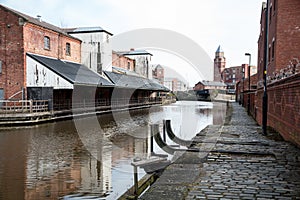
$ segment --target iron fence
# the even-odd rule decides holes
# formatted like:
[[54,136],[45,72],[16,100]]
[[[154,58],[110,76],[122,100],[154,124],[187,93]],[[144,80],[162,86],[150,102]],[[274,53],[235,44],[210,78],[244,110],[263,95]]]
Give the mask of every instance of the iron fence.
[[3,114],[25,113],[30,113],[45,112],[49,111],[49,101],[47,100],[0,100],[0,113]]

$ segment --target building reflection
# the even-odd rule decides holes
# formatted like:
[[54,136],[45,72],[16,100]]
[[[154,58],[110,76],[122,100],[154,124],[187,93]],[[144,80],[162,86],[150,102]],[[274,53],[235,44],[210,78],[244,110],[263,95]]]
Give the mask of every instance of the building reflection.
[[70,122],[60,123],[55,123],[36,129],[30,129],[30,137],[28,141],[26,168],[25,187],[25,194],[24,199],[56,199],[74,193],[86,193],[98,196],[107,196],[112,190],[112,173],[113,165],[117,165],[119,161],[125,158],[132,158],[140,155],[147,151],[146,136],[149,131],[145,127],[132,130],[131,134],[139,134],[139,138],[131,135],[117,135],[109,139],[95,131],[90,125],[88,120],[83,119],[82,123],[89,128],[85,128],[87,137],[80,135],[80,138],[75,134],[77,129]]
[[226,115],[226,111],[227,107],[226,103],[221,103],[215,102],[212,110],[213,122],[214,125],[222,125],[225,121]]
[[[90,118],[76,120],[76,125],[72,120],[53,123],[45,124],[25,129],[17,129],[5,131],[0,131],[0,199],[58,199],[63,197],[73,199],[67,195],[74,194],[85,193],[99,196],[111,194],[116,191],[121,194],[128,188],[128,181],[131,183],[133,169],[130,163],[133,158],[138,157],[146,157],[150,155],[150,127],[148,122],[152,120],[161,123],[163,119],[171,119],[173,122],[174,132],[184,139],[188,139],[194,137],[197,131],[189,129],[189,126],[203,126],[224,120],[224,106],[197,106],[191,107],[183,105],[178,106],[176,105],[168,108],[153,112],[148,115],[143,114],[132,117],[138,122],[134,127],[131,121],[125,118],[117,125],[111,120],[112,116],[103,116],[99,118],[102,129],[98,131],[99,127],[94,127],[93,122]],[[124,186],[117,178],[113,179],[114,175],[117,176],[125,171],[128,172],[125,178],[127,182]],[[187,120],[185,126],[182,120]]]
[[29,129],[30,135],[28,142],[27,160],[25,168],[26,169],[25,190],[25,199],[56,199],[66,194],[74,192],[81,186],[81,167],[80,162],[82,157],[85,153],[78,139],[74,133],[74,126],[70,123],[63,122],[65,123],[56,123],[44,125],[38,128]]
[[24,170],[26,163],[27,141],[28,141],[27,136],[23,134],[19,134],[18,132],[12,132],[5,130],[0,132],[0,199],[24,199],[24,192],[26,189],[26,185],[24,185],[24,179],[26,179],[26,174]]

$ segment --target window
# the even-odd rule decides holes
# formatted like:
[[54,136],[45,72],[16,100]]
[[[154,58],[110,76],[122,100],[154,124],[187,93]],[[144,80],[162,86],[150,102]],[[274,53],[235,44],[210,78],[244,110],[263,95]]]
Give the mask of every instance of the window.
[[273,4],[273,8],[274,12],[275,12],[277,1],[278,0],[274,0]]
[[272,59],[274,59],[275,53],[275,40],[273,40],[272,43]]
[[[4,98],[4,92],[3,88],[0,88],[0,100],[3,100]],[[1,105],[1,104],[0,103],[0,105]]]
[[0,75],[2,72],[2,61],[0,59]]
[[70,43],[66,43],[66,52],[65,52],[67,56],[70,56],[71,54],[71,47]]
[[44,39],[44,49],[49,50],[50,50],[50,38],[47,36],[45,36]]
[[270,11],[269,18],[269,22],[271,25],[272,15],[272,6],[270,6],[270,8],[269,13]]
[[130,70],[130,62],[128,62],[127,65],[127,69]]
[[271,46],[269,46],[268,53],[268,62],[270,62],[271,56]]

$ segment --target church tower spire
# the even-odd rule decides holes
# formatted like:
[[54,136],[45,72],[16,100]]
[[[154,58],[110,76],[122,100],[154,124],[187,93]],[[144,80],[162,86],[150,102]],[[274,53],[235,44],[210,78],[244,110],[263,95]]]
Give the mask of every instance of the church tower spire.
[[222,45],[219,45],[215,53],[214,64],[214,81],[219,81],[217,82],[223,81],[223,72],[225,68],[226,64],[226,58],[224,56],[224,52],[221,46]]

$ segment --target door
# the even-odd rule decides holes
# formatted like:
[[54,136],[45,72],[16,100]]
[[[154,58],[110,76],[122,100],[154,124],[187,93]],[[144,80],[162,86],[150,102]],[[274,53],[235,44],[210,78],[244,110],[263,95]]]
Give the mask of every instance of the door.
[[1,100],[5,99],[4,98],[4,90],[0,88],[0,108],[2,107],[3,103]]

